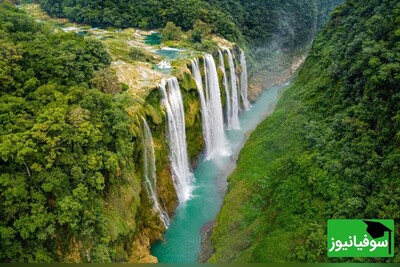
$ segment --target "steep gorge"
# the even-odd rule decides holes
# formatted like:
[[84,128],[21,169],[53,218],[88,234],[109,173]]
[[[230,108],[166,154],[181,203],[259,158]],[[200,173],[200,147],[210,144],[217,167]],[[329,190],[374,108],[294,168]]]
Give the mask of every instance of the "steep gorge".
[[[139,60],[126,60],[126,47],[114,45],[117,33],[100,29],[99,34],[88,38],[72,33],[62,33],[43,23],[38,23],[8,5],[1,8],[3,19],[0,30],[5,33],[1,44],[8,49],[5,63],[25,72],[20,77],[11,70],[1,81],[4,90],[1,95],[3,103],[10,105],[9,95],[36,106],[42,97],[41,110],[29,110],[26,114],[14,107],[11,114],[7,107],[2,110],[2,122],[7,130],[2,137],[2,208],[6,217],[2,221],[2,253],[0,258],[4,261],[39,262],[154,262],[158,260],[150,255],[150,246],[155,240],[160,240],[167,224],[162,212],[173,215],[179,202],[185,200],[176,189],[175,172],[171,155],[171,139],[168,132],[173,128],[165,106],[166,95],[161,92],[163,77],[167,79],[166,92],[179,84],[184,114],[184,130],[180,122],[181,132],[186,134],[188,168],[195,166],[201,152],[208,149],[210,158],[216,155],[227,153],[219,145],[223,142],[222,121],[231,129],[239,129],[238,114],[249,107],[247,100],[247,70],[243,51],[236,45],[213,35],[220,49],[209,55],[190,50],[192,58],[182,58],[172,62],[172,75],[158,74],[147,70],[151,64],[159,60],[159,56],[146,50],[144,58],[150,57],[150,64]],[[91,55],[83,58],[82,69],[93,70],[82,78],[82,74],[62,67],[71,52],[69,45],[75,41],[87,44]],[[249,60],[249,97],[253,102],[267,85],[263,81],[255,83],[252,75],[260,75],[265,72],[253,66],[255,60]],[[44,36],[50,36],[56,46],[65,41],[65,51],[61,54],[46,47],[38,52],[29,50],[29,37],[39,44]],[[25,193],[23,187],[30,188],[29,199],[36,199],[33,211],[26,206],[17,213],[11,206],[26,205],[21,196]],[[40,212],[48,208],[47,218],[36,228],[25,220],[35,216],[29,212]],[[16,140],[22,136],[21,147],[34,143],[31,149],[19,151],[12,149],[9,140]],[[19,119],[17,125],[23,125],[27,128],[11,127],[6,123],[27,115],[31,116],[34,126]],[[46,142],[48,146],[42,153],[49,155],[47,164],[36,157],[37,147]],[[20,187],[21,192],[14,192],[14,198],[9,197],[9,191],[18,179],[24,180]],[[157,183],[152,190],[147,179],[154,166]],[[146,136],[152,139],[153,153],[147,153]],[[144,163],[150,159],[154,153],[154,165],[145,170]],[[61,133],[68,137],[68,143],[60,143],[57,137]],[[18,252],[18,247],[30,240],[32,246]],[[277,80],[275,84],[281,83],[290,77],[290,71]],[[197,57],[198,75],[193,75],[193,61]],[[138,32],[129,29],[122,32],[130,38]],[[62,102],[65,108],[60,115],[56,106]],[[104,63],[93,68],[89,59]],[[145,70],[129,77],[129,70]],[[53,58],[39,57],[51,51]],[[210,119],[208,139],[205,123]],[[201,86],[204,91],[204,104],[199,91]],[[155,77],[151,82],[146,80],[149,73]],[[173,74],[177,78],[174,86],[170,79]],[[82,50],[76,49],[74,54],[78,58]],[[292,58],[302,58],[305,50]],[[137,45],[136,41],[128,40],[130,46]],[[32,71],[33,66],[48,66]],[[70,154],[64,152],[71,146],[72,150]],[[99,140],[105,140],[101,150]],[[156,191],[158,203],[153,199]],[[103,50],[103,46],[107,47],[108,53]],[[51,69],[49,62],[56,65]],[[33,64],[31,58],[38,59]]]

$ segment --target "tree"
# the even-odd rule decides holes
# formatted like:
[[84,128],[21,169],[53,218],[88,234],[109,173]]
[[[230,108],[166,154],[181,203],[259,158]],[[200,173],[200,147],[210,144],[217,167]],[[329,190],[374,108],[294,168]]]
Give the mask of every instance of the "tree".
[[173,22],[167,22],[166,26],[165,26],[161,32],[162,36],[162,41],[177,41],[181,39],[183,34],[181,27],[176,26]]
[[191,41],[195,43],[201,43],[203,38],[205,38],[211,35],[212,31],[211,26],[206,23],[200,20],[196,20],[193,25],[193,29],[191,32]]
[[97,88],[103,92],[106,93],[114,94],[119,93],[122,91],[122,87],[114,70],[110,68],[104,68],[103,70],[97,71],[91,81],[94,85]]
[[151,54],[147,52],[142,48],[136,47],[131,47],[129,52],[128,55],[132,60],[143,61],[150,62],[154,60],[154,56]]

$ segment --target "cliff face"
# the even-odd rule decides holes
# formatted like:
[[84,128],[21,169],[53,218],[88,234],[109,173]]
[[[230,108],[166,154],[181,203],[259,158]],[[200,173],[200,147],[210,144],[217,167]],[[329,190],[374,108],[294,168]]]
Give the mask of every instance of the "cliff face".
[[[164,108],[161,103],[162,97],[161,92],[159,87],[152,88],[144,101],[144,105],[142,110],[152,132],[155,145],[156,163],[157,175],[159,183],[157,188],[161,199],[169,214],[173,214],[177,204],[177,199],[176,194],[171,176],[171,170],[167,140],[167,117]],[[177,77],[179,82],[184,105],[185,115],[185,121],[189,161],[195,163],[204,146],[204,141],[202,133],[202,125],[198,93],[195,81],[191,75],[188,67],[184,64],[181,70],[181,76]]]
[[[167,120],[168,118],[164,107],[162,103],[162,95],[159,86],[146,89],[146,93],[142,95],[143,99],[140,104],[132,106],[130,112],[131,116],[143,116],[147,122],[149,126],[153,136],[156,160],[157,180],[157,187],[158,197],[163,208],[172,216],[178,203],[171,172],[171,164],[169,156],[169,152],[167,132],[168,127]],[[178,63],[174,66],[173,74],[177,77],[181,91],[183,101],[188,152],[189,160],[194,169],[197,163],[197,159],[204,148],[204,141],[202,129],[202,120],[199,99],[199,94],[196,83],[191,73],[191,62],[187,59],[180,59]],[[143,181],[140,197],[140,204],[138,208],[138,215],[136,218],[138,225],[136,237],[132,244],[132,249],[129,255],[129,262],[152,262],[156,259],[149,254],[150,244],[158,240],[162,240],[162,234],[164,229],[160,220],[148,201],[149,197],[144,189]],[[235,71],[238,78],[242,70],[239,66],[238,58],[239,48],[233,45],[233,50],[235,55],[234,59],[237,67]],[[225,88],[221,87],[221,97],[224,107],[226,104]],[[223,85],[223,73],[221,69],[218,69],[218,74],[219,84]],[[200,60],[200,67],[203,76],[204,74],[204,62]],[[139,125],[134,125],[135,130],[139,128]],[[133,157],[140,157],[140,153]],[[140,171],[136,175],[141,176]],[[140,131],[137,137],[140,138]]]

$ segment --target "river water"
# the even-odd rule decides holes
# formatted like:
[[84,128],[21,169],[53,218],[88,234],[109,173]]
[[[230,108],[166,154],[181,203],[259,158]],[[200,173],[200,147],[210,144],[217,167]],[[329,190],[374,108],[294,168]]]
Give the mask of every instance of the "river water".
[[255,129],[258,124],[273,112],[274,107],[280,93],[286,87],[274,87],[265,91],[257,102],[253,104],[252,108],[240,114],[240,123],[241,129],[233,131],[226,131],[228,146],[231,152],[231,156],[215,159],[211,161],[206,161],[202,156],[197,167],[194,171],[195,179],[193,197],[189,200],[178,206],[177,210],[165,235],[165,240],[154,244],[152,248],[152,254],[157,257],[160,263],[196,263],[201,247],[201,230],[203,226],[209,222],[214,220],[221,206],[227,185],[226,179],[236,166],[236,158],[246,139],[249,132]]

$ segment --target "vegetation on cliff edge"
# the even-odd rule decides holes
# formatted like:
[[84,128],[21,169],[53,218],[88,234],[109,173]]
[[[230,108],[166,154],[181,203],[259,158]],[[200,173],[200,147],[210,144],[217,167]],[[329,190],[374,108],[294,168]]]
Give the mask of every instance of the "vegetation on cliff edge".
[[380,218],[400,220],[400,59],[400,3],[394,0],[348,1],[335,11],[327,27],[320,33],[313,46],[309,57],[299,73],[296,82],[285,93],[278,105],[275,113],[255,130],[240,155],[237,170],[230,176],[228,193],[216,223],[212,238],[215,251],[210,262],[324,262],[328,261],[379,262],[399,262],[399,228],[396,229],[395,258],[370,259],[366,258],[346,259],[326,258],[326,221],[333,218]]

